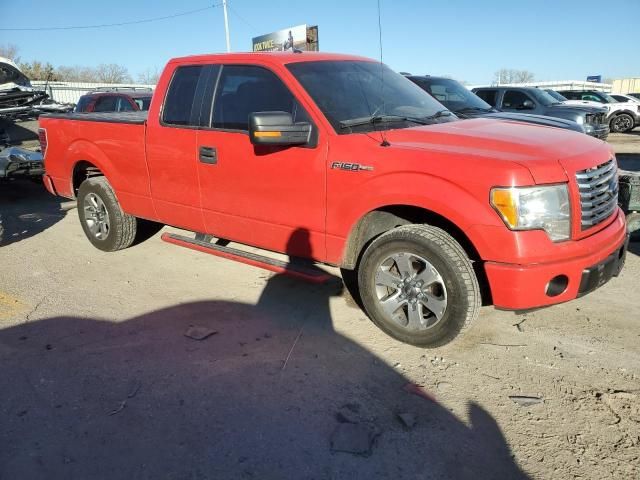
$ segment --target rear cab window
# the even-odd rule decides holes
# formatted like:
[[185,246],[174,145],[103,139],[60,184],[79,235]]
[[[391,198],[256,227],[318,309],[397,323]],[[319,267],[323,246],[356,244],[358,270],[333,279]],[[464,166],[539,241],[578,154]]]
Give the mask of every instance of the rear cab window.
[[219,68],[207,65],[188,65],[177,67],[170,82],[162,109],[162,124],[170,126],[197,127],[202,125],[201,118],[202,102],[207,84],[207,80],[211,78],[212,69]]

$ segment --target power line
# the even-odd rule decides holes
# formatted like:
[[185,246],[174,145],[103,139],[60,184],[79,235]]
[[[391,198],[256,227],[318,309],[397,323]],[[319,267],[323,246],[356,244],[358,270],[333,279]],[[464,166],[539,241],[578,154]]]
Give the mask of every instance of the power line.
[[165,16],[118,23],[93,25],[75,26],[51,27],[38,27],[16,28],[0,28],[0,31],[44,31],[65,30],[88,29],[113,27],[130,25],[160,21],[193,14],[207,10],[219,7],[222,5],[218,3],[202,8],[198,9],[174,14]]
[[230,2],[228,2],[227,5],[230,11],[240,20],[248,26],[256,33],[258,32],[258,29],[244,18],[244,17],[240,15]]

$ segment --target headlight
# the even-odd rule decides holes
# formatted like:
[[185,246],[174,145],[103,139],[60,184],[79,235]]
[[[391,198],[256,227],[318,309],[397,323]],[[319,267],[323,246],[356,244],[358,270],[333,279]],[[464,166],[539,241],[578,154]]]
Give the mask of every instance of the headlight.
[[551,240],[555,242],[569,239],[571,227],[570,222],[570,208],[568,190],[566,183],[561,185],[553,185],[530,187],[492,188],[491,193],[491,204],[511,230],[533,230],[540,229],[545,231]]
[[580,116],[575,120],[578,124],[584,124],[585,122],[585,121],[584,117]]

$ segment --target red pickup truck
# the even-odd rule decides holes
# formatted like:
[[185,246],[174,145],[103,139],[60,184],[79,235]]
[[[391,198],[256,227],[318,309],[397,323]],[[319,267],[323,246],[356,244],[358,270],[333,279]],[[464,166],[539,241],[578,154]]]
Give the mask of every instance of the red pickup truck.
[[588,293],[619,273],[625,258],[627,239],[624,216],[617,205],[617,164],[611,148],[601,141],[567,130],[487,119],[460,120],[413,83],[374,60],[351,56],[316,53],[263,53],[191,56],[171,60],[163,72],[148,112],[49,115],[40,117],[40,135],[45,161],[45,184],[51,193],[77,199],[80,222],[89,240],[99,249],[113,251],[130,246],[141,218],[199,233],[195,239],[173,237],[174,242],[201,250],[218,248],[230,259],[245,255],[246,262],[261,265],[262,257],[208,242],[209,237],[302,257],[357,273],[360,298],[368,315],[381,329],[399,340],[424,347],[445,344],[473,323],[483,302],[503,309],[524,310],[567,301]]

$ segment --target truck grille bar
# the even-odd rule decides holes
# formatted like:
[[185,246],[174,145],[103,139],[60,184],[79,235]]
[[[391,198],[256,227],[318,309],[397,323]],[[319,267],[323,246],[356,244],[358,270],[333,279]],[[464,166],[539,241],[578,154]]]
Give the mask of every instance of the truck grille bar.
[[583,231],[599,224],[611,216],[616,210],[618,202],[618,187],[617,168],[615,160],[613,159],[595,167],[576,172],[576,178],[579,190],[581,209],[581,228]]

